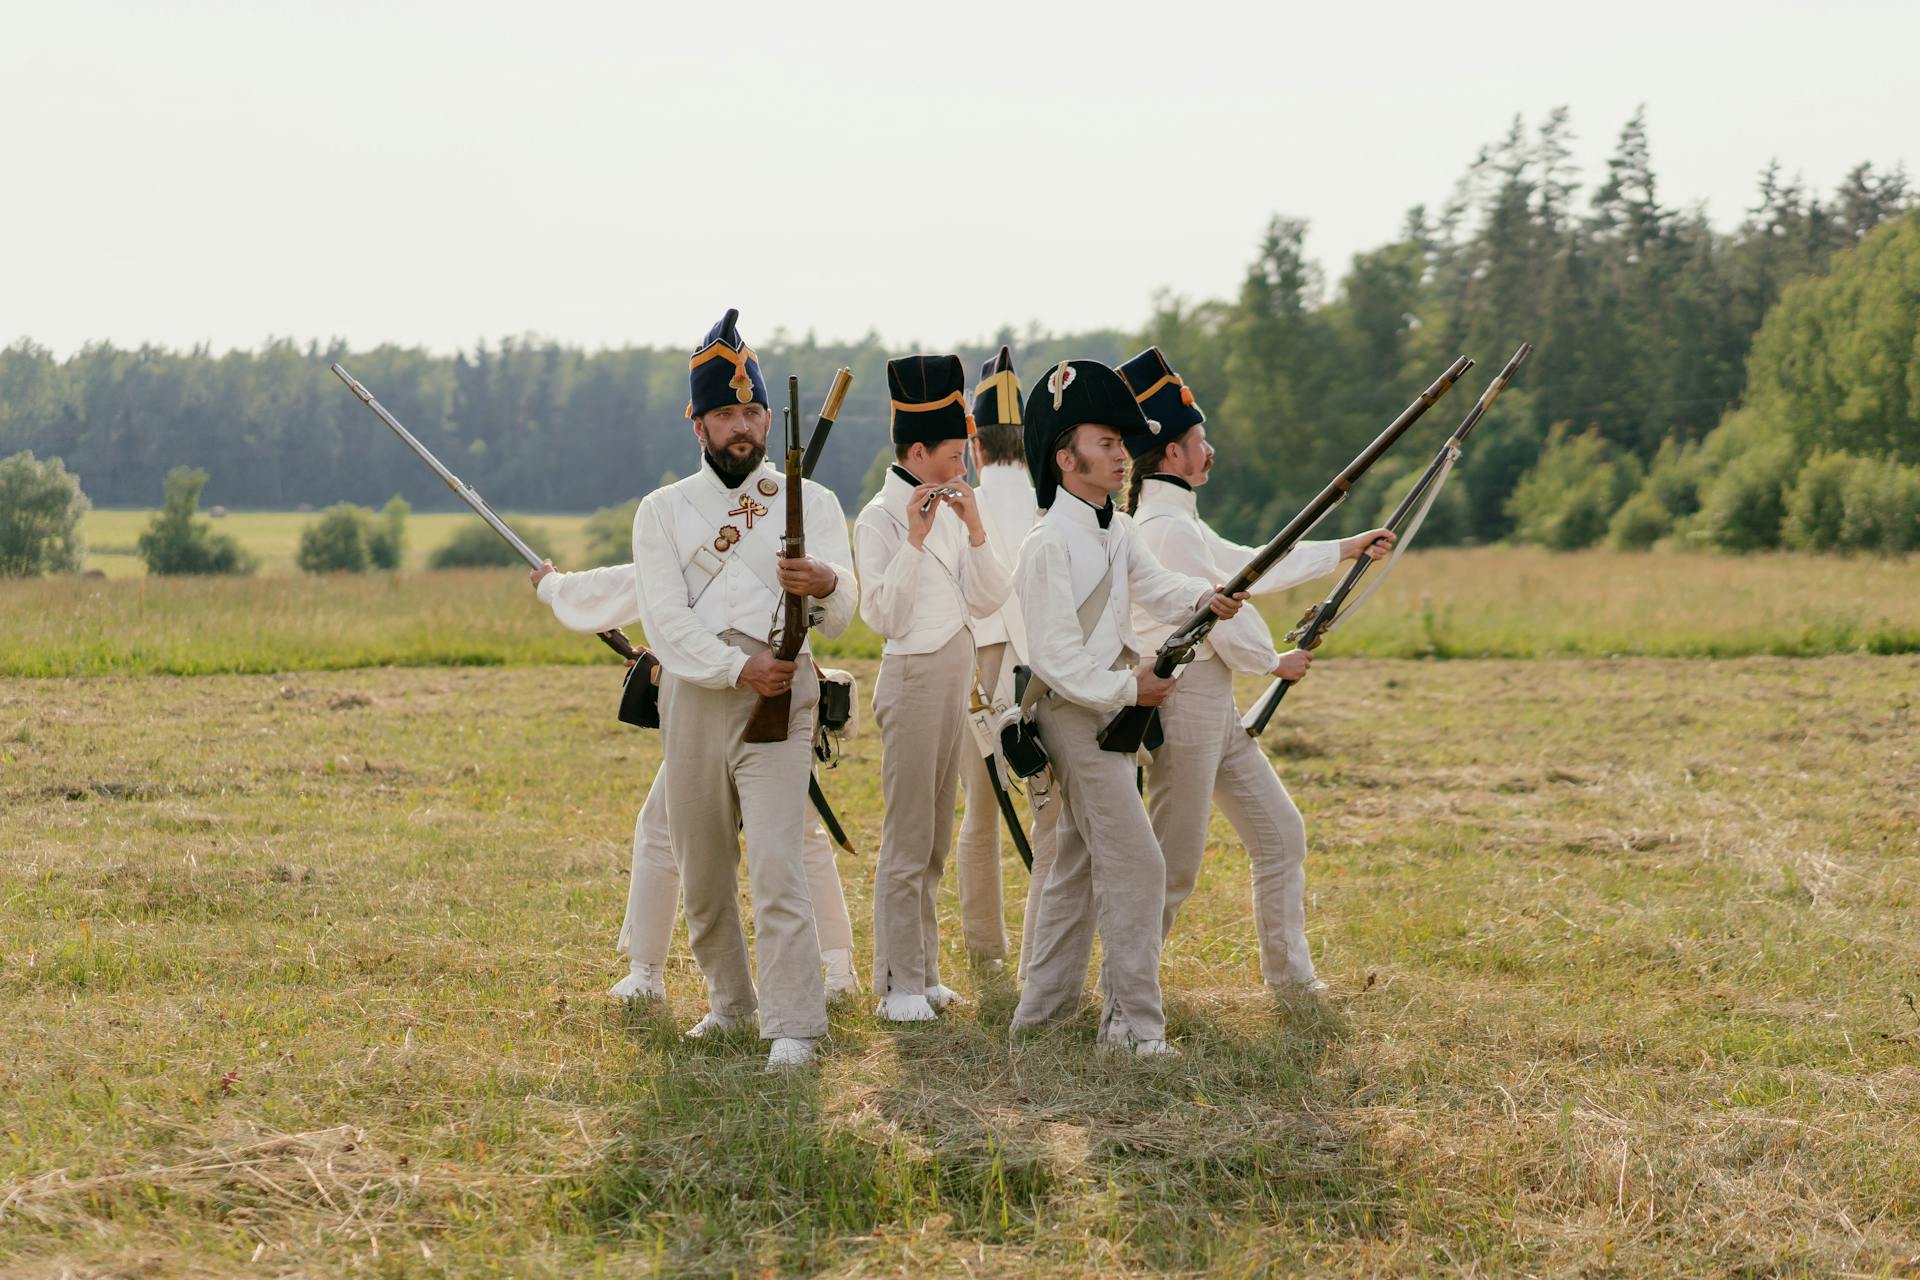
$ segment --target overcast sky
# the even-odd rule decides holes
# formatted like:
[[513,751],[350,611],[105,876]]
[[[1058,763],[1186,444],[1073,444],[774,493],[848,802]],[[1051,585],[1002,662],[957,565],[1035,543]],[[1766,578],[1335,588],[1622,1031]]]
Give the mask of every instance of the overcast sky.
[[1571,107],[1584,176],[1597,176],[1624,120],[1644,101],[1664,198],[1737,223],[1769,158],[1829,191],[1854,162],[1920,163],[1919,3],[1388,4],[932,5],[529,3],[40,3],[0,0],[0,114],[7,163],[0,187],[0,343],[25,335],[65,355],[86,341],[254,347],[270,335],[416,344],[442,351],[528,330],[587,346],[690,345],[725,306],[739,306],[750,342],[778,328],[848,339],[874,329],[895,349],[941,347],[1035,321],[1053,330],[1140,326],[1159,287],[1198,298],[1232,293],[1271,214],[1308,218],[1310,251],[1336,279],[1353,253],[1393,238],[1412,203],[1440,204],[1481,145],[1561,104]]

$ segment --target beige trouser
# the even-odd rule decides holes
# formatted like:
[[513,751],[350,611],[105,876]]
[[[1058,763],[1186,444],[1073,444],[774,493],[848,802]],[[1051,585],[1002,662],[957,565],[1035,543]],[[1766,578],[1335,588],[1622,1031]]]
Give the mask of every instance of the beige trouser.
[[[964,942],[970,954],[983,959],[1002,959],[1006,956],[1000,846],[1002,821],[983,757],[976,748],[968,752],[964,776],[966,804],[958,840],[958,871]],[[1024,785],[1029,800],[1028,841],[1034,859],[1027,881],[1019,972],[1022,977],[1032,946],[1038,886],[1044,882],[1054,860],[1060,805],[1056,796],[1037,804],[1031,780]],[[992,695],[1011,647],[1002,642],[978,648],[976,660],[984,690]],[[1050,783],[1043,774],[1042,789]],[[1012,779],[1001,779],[1011,789]]]
[[1166,862],[1166,894],[1161,925],[1163,942],[1196,882],[1204,853],[1211,805],[1217,803],[1241,839],[1249,859],[1262,977],[1270,987],[1312,982],[1315,976],[1304,928],[1305,822],[1255,740],[1246,734],[1233,701],[1232,672],[1215,656],[1188,665],[1159,711],[1165,741],[1147,770],[1147,811]]
[[1027,895],[1023,907],[1022,944],[1016,976],[1018,981],[1024,982],[1028,962],[1033,952],[1038,912],[1039,890],[1049,877],[1056,858],[1060,820],[1063,808],[1056,783],[1044,803],[1034,804],[1033,781],[1048,781],[1045,774],[1039,779],[1027,780],[1031,817],[1029,840],[1033,862],[1027,885]]
[[1104,951],[1102,973],[1109,1000],[1100,1025],[1102,1039],[1129,1031],[1139,1041],[1165,1038],[1159,976],[1166,865],[1135,787],[1133,756],[1100,750],[1094,737],[1111,714],[1096,713],[1054,695],[1043,699],[1034,713],[1060,789],[1054,803],[1061,807],[1053,864],[1043,883],[1036,880],[1037,904],[1029,903],[1034,938],[1025,963],[1024,989],[1012,1021],[1015,1030],[1073,1016],[1083,993],[1096,925]]
[[974,659],[970,632],[963,628],[938,651],[912,655],[884,654],[874,693],[874,709],[881,736],[884,815],[881,848],[875,869],[873,986],[876,993],[920,994],[940,983],[936,903],[939,884],[951,843],[962,754],[972,746],[965,717]]
[[[818,1038],[828,1027],[814,913],[801,856],[818,680],[811,660],[802,656],[793,681],[788,737],[781,743],[747,744],[741,738],[757,700],[750,688],[708,689],[667,674],[661,684],[661,709],[666,757],[675,762],[667,786],[671,836],[683,883],[690,946],[708,986],[710,1009],[721,1016],[740,1018],[758,1011],[762,1038]],[[759,981],[757,996],[739,904],[737,869],[744,834],[754,915]],[[768,646],[734,631],[720,637],[750,655]]]
[[[969,729],[962,773],[965,792],[965,806],[958,836],[956,861],[964,946],[971,957],[984,960],[1003,960],[1007,954],[1002,885],[1000,840],[1002,820],[984,759]],[[999,641],[976,649],[976,663],[982,688],[990,698],[995,690],[1009,645]]]
[[[668,955],[680,891],[680,874],[673,855],[667,800],[667,778],[664,763],[655,776],[636,822],[627,906],[616,947],[636,963],[663,966]],[[851,923],[835,861],[834,848],[817,816],[811,814],[809,805],[809,822],[803,841],[803,860],[821,951],[851,950],[853,943]]]

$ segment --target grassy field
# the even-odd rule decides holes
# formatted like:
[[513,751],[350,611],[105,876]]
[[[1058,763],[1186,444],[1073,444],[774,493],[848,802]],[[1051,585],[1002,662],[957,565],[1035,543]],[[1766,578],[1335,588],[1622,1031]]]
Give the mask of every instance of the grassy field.
[[[295,559],[301,530],[317,518],[317,513],[275,512],[235,512],[213,521],[215,529],[232,535],[259,560],[259,572],[270,575],[299,573]],[[155,514],[150,510],[91,510],[85,518],[83,528],[88,554],[85,568],[100,570],[111,578],[144,576],[145,568],[137,553],[137,539]],[[464,511],[414,514],[408,518],[407,567],[423,569],[431,552],[448,541],[459,527],[477,518]],[[571,514],[526,516],[508,513],[504,517],[517,532],[533,527],[551,536],[558,564],[577,563],[582,552],[584,515]]]
[[[698,977],[677,948],[667,1009],[621,1011],[607,1002],[631,818],[656,761],[658,739],[613,722],[613,672],[569,667],[0,681],[0,1273],[41,1275],[1200,1274],[1913,1275],[1920,1266],[1920,945],[1915,937],[1919,658],[1846,656],[1807,660],[1338,661],[1314,672],[1266,743],[1310,821],[1310,934],[1330,998],[1276,1003],[1258,994],[1243,854],[1224,827],[1165,963],[1178,1063],[1120,1063],[1093,1054],[1091,1012],[1062,1033],[1009,1046],[1010,984],[967,974],[948,931],[950,972],[970,1002],[932,1026],[888,1030],[861,1004],[838,1009],[821,1071],[770,1082],[750,1037],[694,1047],[676,1034],[699,1013]],[[878,821],[877,741],[867,732],[826,782],[864,854],[841,862],[864,949]],[[1009,857],[1008,927],[1017,932],[1025,875]]]
[[[1685,554],[1552,553],[1519,547],[1409,552],[1379,595],[1328,642],[1325,655],[1438,658],[1635,655],[1728,657],[1920,652],[1920,561],[1775,555],[1740,558]],[[603,646],[561,631],[516,570],[325,577],[283,573],[239,580],[95,580],[64,578],[0,583],[0,675],[179,674],[335,669],[382,665],[485,665],[607,662]],[[1323,581],[1262,603],[1280,635],[1330,584]],[[857,623],[844,638],[820,642],[820,653],[836,658],[878,657],[877,637]]]

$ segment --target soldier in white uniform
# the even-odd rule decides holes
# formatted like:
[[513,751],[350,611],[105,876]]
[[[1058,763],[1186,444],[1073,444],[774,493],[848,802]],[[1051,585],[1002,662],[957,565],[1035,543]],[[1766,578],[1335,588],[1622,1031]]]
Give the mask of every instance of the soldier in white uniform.
[[[830,636],[841,634],[856,612],[858,594],[842,510],[831,490],[803,480],[808,556],[781,557],[785,478],[764,461],[771,416],[757,358],[736,330],[737,311],[729,310],[691,359],[688,410],[704,456],[696,473],[645,497],[635,518],[634,541],[640,612],[649,645],[662,665],[661,706],[671,841],[681,874],[690,945],[708,986],[710,1012],[688,1034],[698,1036],[736,1025],[758,1012],[760,1035],[771,1042],[769,1067],[809,1063],[828,1026],[814,911],[801,858],[818,678],[806,646],[793,663],[776,659],[767,638],[783,593],[806,596],[813,623]],[[742,735],[760,697],[791,696],[787,738],[775,743],[745,743]],[[743,828],[753,902],[759,982],[750,963],[735,882]]]
[[967,405],[964,368],[956,355],[907,357],[887,362],[895,459],[880,489],[857,517],[854,539],[857,564],[865,574],[860,613],[885,642],[873,703],[881,734],[884,817],[874,894],[874,992],[882,998],[876,1013],[890,1022],[926,1021],[958,997],[940,981],[936,898],[950,844],[961,766],[973,743],[966,723],[968,691],[976,678],[972,622],[995,612],[1009,595],[1009,574],[991,549],[973,491],[964,483],[965,451],[974,427]]
[[[652,781],[633,832],[631,871],[625,913],[615,947],[629,958],[629,972],[609,989],[608,995],[623,1000],[661,999],[666,995],[664,971],[679,899],[680,876],[672,853],[664,762]],[[573,631],[595,633],[636,624],[640,618],[636,569],[631,563],[563,574],[549,563],[529,574],[540,600],[551,607],[560,622]],[[808,827],[802,848],[829,1000],[854,992],[857,983],[853,968],[851,924],[830,841],[817,816]]]
[[[1306,650],[1277,654],[1264,618],[1252,609],[1214,626],[1158,711],[1165,739],[1147,770],[1147,810],[1166,861],[1166,894],[1161,927],[1164,940],[1197,880],[1206,840],[1210,803],[1217,803],[1247,848],[1262,976],[1274,991],[1320,989],[1304,932],[1304,821],[1258,744],[1241,725],[1231,689],[1234,672],[1303,679],[1313,659]],[[1127,433],[1126,447],[1133,460],[1126,502],[1144,543],[1167,568],[1215,580],[1229,579],[1251,560],[1257,549],[1224,540],[1197,516],[1194,491],[1209,479],[1215,452],[1206,440],[1205,416],[1157,348],[1148,348],[1119,368],[1141,408],[1145,428]],[[1343,559],[1385,556],[1393,541],[1391,532],[1377,529],[1338,541],[1303,541],[1253,585],[1253,594],[1277,592],[1332,572]],[[1172,630],[1137,608],[1133,618],[1142,643],[1156,649]]]
[[1155,674],[1131,625],[1135,607],[1163,623],[1178,623],[1199,607],[1230,618],[1242,607],[1205,578],[1169,571],[1143,545],[1129,515],[1117,511],[1112,500],[1125,478],[1124,434],[1146,429],[1137,402],[1115,371],[1094,361],[1062,361],[1032,391],[1025,408],[1024,438],[1029,469],[1043,515],[1023,544],[1015,579],[1029,638],[1032,678],[1022,705],[1031,705],[1057,780],[1062,808],[1054,865],[1038,892],[1033,950],[1012,1025],[1015,1032],[1073,1016],[1080,1004],[1096,926],[1102,942],[1108,1006],[1100,1031],[1101,1045],[1150,1057],[1177,1052],[1166,1041],[1159,975],[1166,864],[1134,787],[1134,758],[1099,748],[1097,733],[1122,707],[1160,704],[1173,683]]
[[[973,395],[979,482],[976,494],[989,545],[1010,573],[1017,563],[1020,545],[1040,515],[1025,464],[1021,425],[1021,392],[1008,346],[986,361]],[[990,971],[1003,967],[1006,955],[1000,833],[1002,820],[982,752],[969,750],[964,768],[965,808],[957,840],[957,866],[964,945],[974,965]],[[1012,704],[1013,668],[1027,661],[1025,632],[1016,595],[1011,593],[1000,609],[973,625],[980,689],[990,702]],[[1043,790],[1030,788],[1031,820],[1028,835],[1033,859],[1026,900],[1030,909],[1052,865],[1059,808]],[[1025,911],[1021,965],[1031,950],[1034,911]]]

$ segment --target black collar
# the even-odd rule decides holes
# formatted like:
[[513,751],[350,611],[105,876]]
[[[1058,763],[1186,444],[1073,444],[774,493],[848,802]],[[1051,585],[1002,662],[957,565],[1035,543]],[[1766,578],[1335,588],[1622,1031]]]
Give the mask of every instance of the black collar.
[[1193,493],[1193,486],[1181,477],[1166,473],[1150,473],[1144,479],[1160,481]]
[[1097,507],[1067,490],[1062,486],[1060,492],[1064,493],[1094,510],[1099,527],[1104,530],[1110,526],[1115,508],[1110,494],[1102,506]]
[[902,466],[897,463],[889,466],[890,472],[897,476],[911,486],[919,487],[923,482]]

